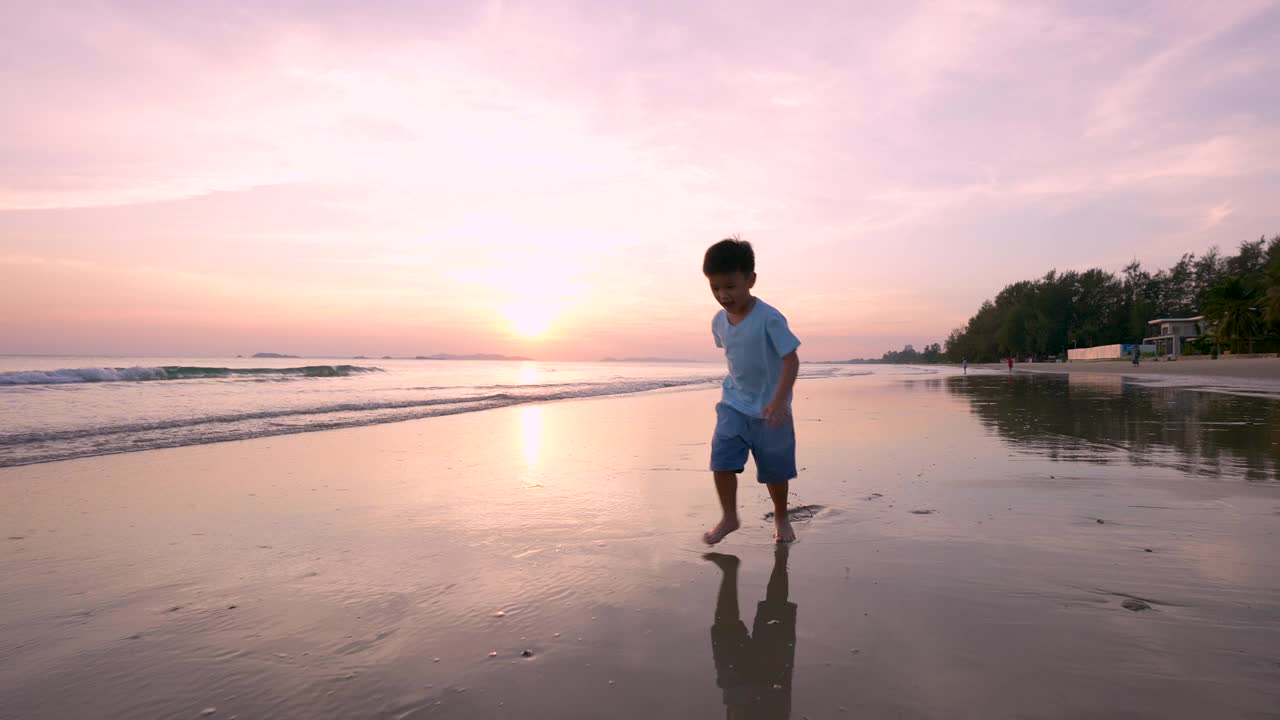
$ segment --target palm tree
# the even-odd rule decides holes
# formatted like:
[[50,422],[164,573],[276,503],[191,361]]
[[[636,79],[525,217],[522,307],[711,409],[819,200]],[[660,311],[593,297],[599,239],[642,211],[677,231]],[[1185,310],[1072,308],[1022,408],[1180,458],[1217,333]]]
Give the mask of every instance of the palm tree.
[[1252,340],[1259,330],[1259,318],[1256,305],[1259,294],[1238,276],[1227,278],[1211,290],[1206,308],[1206,316],[1214,325],[1215,342],[1229,344],[1234,352],[1238,352],[1241,342],[1247,340],[1252,344]]
[[1267,279],[1269,286],[1263,299],[1264,317],[1267,322],[1280,325],[1280,259],[1276,259],[1267,270]]

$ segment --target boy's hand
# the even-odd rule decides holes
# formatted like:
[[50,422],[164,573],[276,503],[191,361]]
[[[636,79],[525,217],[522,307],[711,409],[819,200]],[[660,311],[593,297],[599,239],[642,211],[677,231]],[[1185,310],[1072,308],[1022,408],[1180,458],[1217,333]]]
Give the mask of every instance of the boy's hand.
[[783,427],[790,419],[791,414],[786,402],[782,400],[774,399],[767,404],[761,413],[761,417],[765,420],[768,427],[775,428]]

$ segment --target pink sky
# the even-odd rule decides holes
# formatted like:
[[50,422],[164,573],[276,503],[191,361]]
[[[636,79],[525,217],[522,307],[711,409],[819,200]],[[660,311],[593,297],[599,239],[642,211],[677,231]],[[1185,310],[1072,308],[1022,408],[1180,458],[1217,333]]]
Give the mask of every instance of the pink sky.
[[227,355],[267,350],[313,356],[499,352],[557,360],[642,355],[714,358],[709,321],[715,307],[699,268],[705,246],[735,232],[757,246],[760,295],[787,314],[809,360],[878,355],[893,347],[939,341],[1005,284],[1056,268],[1119,267],[1134,257],[1160,268],[1179,256],[1280,231],[1280,5],[1274,2],[816,3],[801,11],[775,3],[230,3],[0,4],[0,334],[0,353]]

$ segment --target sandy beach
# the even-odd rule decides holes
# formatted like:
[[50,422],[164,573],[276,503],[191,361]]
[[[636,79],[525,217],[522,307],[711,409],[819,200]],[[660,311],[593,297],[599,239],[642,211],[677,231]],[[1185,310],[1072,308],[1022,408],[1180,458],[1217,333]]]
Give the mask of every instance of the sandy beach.
[[[7,718],[557,718],[717,718],[742,697],[768,697],[772,717],[815,718],[1266,718],[1280,712],[1280,562],[1274,552],[1280,527],[1280,402],[1144,386],[1068,366],[1069,376],[910,374],[801,381],[795,402],[801,478],[793,483],[799,541],[780,559],[771,542],[767,494],[747,471],[740,494],[744,524],[708,561],[698,535],[717,518],[707,459],[715,389],[527,405],[423,420],[0,469],[0,717]],[[725,652],[755,666],[775,668],[768,680],[729,667]]]
[[1018,364],[1014,367],[1019,370],[1036,372],[1098,374],[1115,375],[1226,378],[1271,381],[1280,385],[1280,358],[1251,358],[1215,360],[1197,357],[1171,361],[1145,361],[1135,367],[1130,361],[1110,361]]

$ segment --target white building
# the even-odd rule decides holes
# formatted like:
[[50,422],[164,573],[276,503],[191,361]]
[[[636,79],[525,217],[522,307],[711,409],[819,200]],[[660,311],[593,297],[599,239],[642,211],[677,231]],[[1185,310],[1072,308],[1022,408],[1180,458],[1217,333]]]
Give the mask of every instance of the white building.
[[1189,318],[1166,318],[1151,320],[1148,324],[1152,328],[1150,336],[1144,339],[1144,344],[1152,344],[1156,346],[1156,355],[1161,356],[1178,357],[1182,355],[1185,343],[1189,340],[1199,337],[1207,332],[1203,315]]
[[1150,344],[1135,345],[1129,344],[1113,344],[1102,346],[1096,346],[1084,348],[1074,348],[1067,351],[1069,361],[1123,360],[1130,359],[1135,348],[1139,350],[1140,354],[1154,354],[1156,350],[1155,346]]

